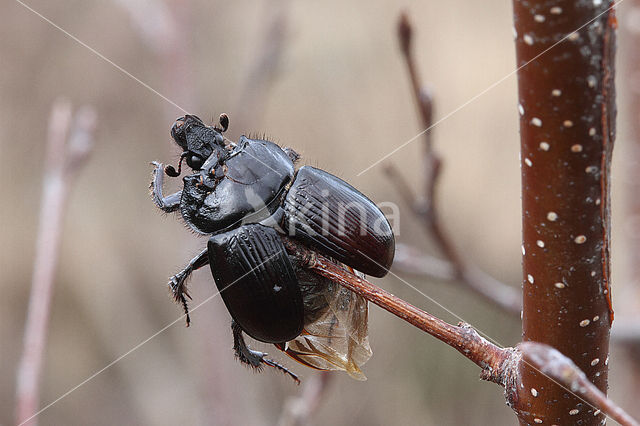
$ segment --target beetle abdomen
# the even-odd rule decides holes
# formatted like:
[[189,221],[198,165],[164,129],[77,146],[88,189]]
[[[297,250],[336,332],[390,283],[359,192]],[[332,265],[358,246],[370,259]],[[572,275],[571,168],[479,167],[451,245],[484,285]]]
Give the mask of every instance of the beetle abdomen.
[[303,304],[297,278],[278,233],[274,229],[254,224],[243,226],[237,229],[212,236],[208,243],[209,258],[212,273],[223,300],[233,318],[247,334],[258,340],[269,343],[279,343],[294,339],[302,331],[304,320]]
[[284,231],[295,238],[336,259],[364,273],[377,277],[385,276],[394,258],[395,244],[392,230],[384,215],[373,202],[346,182],[322,170],[305,165],[298,172],[284,202],[285,213],[283,223]]

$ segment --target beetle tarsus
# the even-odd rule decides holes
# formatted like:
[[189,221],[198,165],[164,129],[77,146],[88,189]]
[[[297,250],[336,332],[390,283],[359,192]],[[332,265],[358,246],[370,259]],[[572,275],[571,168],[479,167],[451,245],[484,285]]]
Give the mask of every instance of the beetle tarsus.
[[233,320],[232,321],[231,325],[234,341],[234,351],[237,359],[244,364],[253,369],[259,371],[266,365],[274,368],[290,376],[299,386],[300,380],[297,375],[292,372],[285,367],[271,359],[266,358],[267,354],[262,352],[251,350],[247,345],[242,334],[243,332],[240,326]]
[[187,302],[187,297],[191,299],[187,291],[186,286],[186,279],[190,274],[191,272],[188,267],[181,271],[177,274],[170,278],[168,285],[172,293],[172,297],[176,302],[181,304],[183,308],[186,319],[186,326],[188,327],[190,324],[190,319],[189,310]]
[[185,315],[186,327],[189,327],[191,322],[190,317],[188,305],[185,297],[183,296],[181,296],[181,301]]
[[[297,375],[292,372],[285,367],[278,363],[270,359],[262,357],[262,361],[263,363],[276,369],[291,377],[296,383],[299,386],[301,382]],[[268,354],[264,354],[265,356]]]

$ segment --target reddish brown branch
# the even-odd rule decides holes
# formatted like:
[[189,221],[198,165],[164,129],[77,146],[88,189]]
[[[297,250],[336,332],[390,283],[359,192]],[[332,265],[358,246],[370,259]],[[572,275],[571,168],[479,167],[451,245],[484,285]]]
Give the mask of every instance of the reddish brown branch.
[[52,294],[59,253],[58,251],[62,233],[62,223],[69,193],[76,174],[85,162],[93,146],[93,133],[95,126],[95,114],[92,109],[86,108],[80,109],[73,121],[70,104],[58,100],[53,107],[49,123],[42,199],[32,283],[26,322],[23,353],[18,367],[16,389],[16,423],[35,425],[37,421],[29,419],[37,412],[39,401],[39,386],[47,334]]
[[[430,91],[421,85],[412,47],[413,33],[412,26],[406,13],[402,13],[398,23],[398,36],[402,53],[406,63],[410,78],[416,103],[422,122],[426,129],[430,128],[432,124],[433,109],[432,98]],[[430,131],[425,132],[425,151],[431,151],[432,146],[430,136]],[[439,159],[434,153],[430,156],[437,162]]]
[[[611,1],[581,2],[558,0],[548,3],[513,0],[517,53],[522,172],[523,248],[523,339],[549,344],[572,360],[603,393],[607,388],[609,341],[610,324],[613,318],[610,301],[609,245],[610,241],[610,166],[615,130],[615,103],[613,77],[615,38],[615,18]],[[567,424],[601,424],[591,409],[561,387],[549,386],[541,397],[523,395],[513,407],[522,424],[531,424],[531,412],[544,413],[544,423]],[[549,384],[549,380],[530,369],[523,369],[521,377],[523,387],[539,389]]]
[[[413,30],[407,15],[403,13],[399,19],[398,32],[401,49],[408,70],[417,107],[423,126],[426,130],[424,137],[423,151],[425,172],[424,173],[424,188],[425,194],[423,202],[418,202],[410,190],[410,186],[395,167],[390,164],[385,167],[385,172],[404,200],[412,209],[434,241],[449,264],[453,275],[450,279],[460,283],[511,314],[520,315],[521,307],[521,295],[518,289],[494,279],[469,262],[463,259],[443,226],[438,214],[436,199],[437,184],[442,162],[433,148],[431,133],[433,104],[431,93],[422,87],[419,79],[412,48],[412,36]],[[400,255],[393,266],[413,273],[417,272],[415,266],[418,261],[416,257],[411,258],[408,253],[401,253],[404,248],[400,247]],[[440,271],[427,271],[425,267],[434,262],[424,263],[423,271],[426,275],[442,278]],[[406,265],[405,260],[411,262]]]

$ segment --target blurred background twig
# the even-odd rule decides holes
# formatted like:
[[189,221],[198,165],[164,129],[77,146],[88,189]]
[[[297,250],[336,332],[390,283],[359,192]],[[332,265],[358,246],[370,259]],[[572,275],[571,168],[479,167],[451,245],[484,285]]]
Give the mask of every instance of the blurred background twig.
[[[132,27],[139,34],[140,38],[158,57],[162,70],[162,92],[171,93],[171,97],[174,102],[188,109],[198,110],[197,88],[193,84],[194,72],[192,65],[192,32],[190,26],[193,10],[191,6],[191,0],[154,1],[150,0],[112,0],[128,13]],[[170,122],[176,118],[175,108],[169,104],[165,104],[165,121]]]
[[288,398],[285,402],[278,424],[280,426],[301,426],[311,423],[315,414],[327,393],[332,378],[335,373],[324,371],[313,375],[304,382],[302,389],[297,396]]
[[74,116],[69,101],[59,100],[54,103],[50,116],[46,147],[47,151],[45,159],[39,222],[32,282],[25,329],[23,354],[17,371],[16,422],[22,424],[37,425],[36,419],[29,421],[38,410],[43,360],[47,339],[51,305],[56,277],[60,245],[68,196],[78,172],[85,163],[93,147],[96,115],[92,107],[82,107]]
[[[516,347],[522,353],[522,362],[534,367],[539,371],[571,391],[581,399],[597,409],[592,416],[602,418],[602,413],[606,414],[613,420],[625,426],[636,426],[640,424],[595,386],[575,364],[572,360],[565,356],[557,350],[545,344],[534,342],[523,342]],[[520,379],[516,383],[521,384]]]
[[406,181],[398,169],[389,161],[385,166],[384,171],[406,203],[418,218],[445,258],[446,262],[438,262],[425,255],[418,255],[415,249],[399,244],[397,248],[398,254],[393,267],[412,274],[421,274],[460,283],[512,315],[520,315],[521,307],[521,294],[517,288],[501,282],[482,271],[459,252],[444,225],[438,211],[436,196],[438,181],[442,164],[442,160],[433,148],[432,133],[434,102],[431,90],[421,85],[413,50],[413,29],[406,11],[400,15],[397,30],[401,51],[407,67],[417,108],[424,134],[423,139],[423,184],[424,198],[418,199],[412,194],[411,185]]

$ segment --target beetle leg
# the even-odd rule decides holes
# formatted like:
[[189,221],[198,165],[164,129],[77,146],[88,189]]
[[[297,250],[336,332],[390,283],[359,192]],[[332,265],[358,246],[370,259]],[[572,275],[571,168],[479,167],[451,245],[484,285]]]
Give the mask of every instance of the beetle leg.
[[272,367],[288,375],[298,384],[300,384],[300,379],[292,372],[285,367],[270,359],[266,358],[267,354],[262,352],[251,350],[247,345],[242,334],[243,332],[240,326],[233,320],[232,321],[231,325],[234,341],[234,351],[238,360],[244,364],[254,369],[259,370],[265,365]]
[[167,213],[174,212],[179,208],[182,191],[163,197],[163,168],[162,164],[154,161],[152,164],[155,166],[153,173],[153,178],[150,187],[153,200],[157,207]]
[[191,298],[186,287],[186,280],[188,279],[192,272],[208,264],[209,265],[208,250],[206,247],[202,252],[192,259],[186,267],[175,275],[171,277],[168,284],[171,290],[174,300],[182,305],[186,316],[186,325],[189,326],[190,322],[190,317],[186,298],[192,299]]

